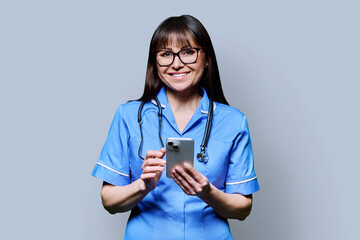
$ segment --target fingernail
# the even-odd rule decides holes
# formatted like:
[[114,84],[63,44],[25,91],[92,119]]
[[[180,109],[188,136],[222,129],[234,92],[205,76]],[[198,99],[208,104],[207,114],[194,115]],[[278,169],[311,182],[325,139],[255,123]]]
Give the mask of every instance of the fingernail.
[[167,163],[165,162],[167,161],[163,160],[160,162],[164,165]]
[[192,165],[187,164],[189,163],[184,163],[183,166],[187,168],[188,168]]

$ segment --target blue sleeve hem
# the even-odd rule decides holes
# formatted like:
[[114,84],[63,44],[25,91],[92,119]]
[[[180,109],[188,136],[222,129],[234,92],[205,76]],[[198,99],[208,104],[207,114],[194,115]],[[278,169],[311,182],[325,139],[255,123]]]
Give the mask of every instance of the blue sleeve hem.
[[120,186],[122,186],[127,185],[131,183],[130,178],[127,174],[122,174],[104,166],[101,164],[97,163],[94,168],[91,175],[100,179],[104,181],[113,185]]
[[235,184],[228,185],[228,183],[225,188],[225,192],[231,194],[235,194],[233,193],[244,195],[249,195],[253,193],[254,193],[260,189],[257,178],[247,182]]

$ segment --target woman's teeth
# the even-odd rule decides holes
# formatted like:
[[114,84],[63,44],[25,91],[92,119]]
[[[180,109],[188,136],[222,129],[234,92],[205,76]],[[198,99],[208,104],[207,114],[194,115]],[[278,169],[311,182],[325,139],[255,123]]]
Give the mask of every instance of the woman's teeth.
[[182,73],[180,74],[172,74],[172,76],[177,77],[181,77],[186,75],[189,73]]

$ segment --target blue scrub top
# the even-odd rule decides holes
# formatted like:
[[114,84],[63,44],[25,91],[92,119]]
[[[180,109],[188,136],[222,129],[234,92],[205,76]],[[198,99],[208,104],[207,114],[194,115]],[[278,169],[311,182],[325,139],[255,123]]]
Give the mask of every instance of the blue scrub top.
[[[148,240],[194,239],[200,240],[205,239],[210,240],[233,239],[229,227],[227,220],[216,214],[212,208],[197,197],[186,195],[176,183],[163,172],[156,188],[147,195],[131,212],[127,225],[124,239]],[[194,155],[194,168],[207,177],[212,184],[222,191],[232,194],[250,195],[260,189],[254,169],[253,155],[247,120],[243,113],[233,107],[215,102],[214,107],[213,122],[206,152],[208,157],[208,163],[199,162]],[[138,151],[141,139],[139,126],[137,118],[140,101],[133,101],[122,105],[118,108],[110,128],[109,134],[96,165],[93,170],[92,175],[108,183],[121,186],[126,185],[140,178],[142,171],[141,167],[143,160],[139,158]],[[164,141],[169,137],[176,137],[193,138],[195,143],[195,153],[200,152],[200,146],[204,133],[209,104],[209,100],[205,90],[203,88],[203,96],[197,109],[183,131],[179,131],[171,108],[167,99],[165,88],[161,88],[157,96],[163,108],[163,118],[161,128],[161,136]],[[158,150],[162,147],[158,134],[158,111],[157,104],[153,101],[145,104],[142,113],[143,144],[140,156],[145,157],[147,150]]]

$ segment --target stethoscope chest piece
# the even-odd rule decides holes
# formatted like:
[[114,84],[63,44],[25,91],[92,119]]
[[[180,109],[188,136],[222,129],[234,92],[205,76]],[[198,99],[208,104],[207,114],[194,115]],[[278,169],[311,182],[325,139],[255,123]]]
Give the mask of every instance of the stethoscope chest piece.
[[207,163],[208,161],[208,156],[206,152],[199,152],[201,153],[197,153],[196,157],[199,162]]

